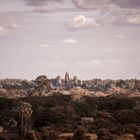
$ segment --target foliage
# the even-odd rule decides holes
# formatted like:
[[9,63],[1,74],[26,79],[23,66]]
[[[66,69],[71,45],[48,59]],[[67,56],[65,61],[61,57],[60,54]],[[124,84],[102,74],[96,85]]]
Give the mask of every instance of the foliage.
[[[71,95],[63,95],[59,93],[56,95],[45,97],[29,97],[17,99],[12,99],[0,98],[0,126],[4,127],[4,129],[11,131],[14,122],[18,123],[13,127],[18,130],[22,123],[21,118],[21,112],[16,108],[21,102],[25,102],[29,103],[32,107],[33,112],[30,122],[32,122],[32,129],[36,130],[42,137],[46,132],[42,132],[43,127],[49,127],[54,131],[49,131],[50,135],[55,131],[60,133],[67,132],[75,132],[74,138],[78,137],[78,135],[83,135],[85,131],[80,128],[83,127],[89,132],[93,131],[97,133],[101,137],[105,139],[109,134],[108,139],[113,139],[115,135],[120,135],[126,133],[131,133],[138,137],[140,136],[140,109],[134,107],[140,102],[140,97],[131,98],[105,97],[83,97],[83,102],[73,102]],[[87,125],[85,125],[81,122],[82,117],[90,117],[94,118],[94,121]]]

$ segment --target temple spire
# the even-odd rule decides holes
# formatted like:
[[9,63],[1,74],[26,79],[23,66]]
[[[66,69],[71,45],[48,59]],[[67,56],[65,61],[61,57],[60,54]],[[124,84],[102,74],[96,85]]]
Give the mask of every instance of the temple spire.
[[65,74],[65,83],[68,83],[70,81],[69,74],[67,71]]

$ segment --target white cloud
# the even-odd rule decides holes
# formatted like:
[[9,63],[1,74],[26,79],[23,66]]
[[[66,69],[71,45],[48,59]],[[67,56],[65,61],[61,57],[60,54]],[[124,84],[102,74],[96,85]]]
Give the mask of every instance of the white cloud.
[[63,67],[67,65],[63,62],[61,61],[57,61],[59,62],[49,62],[45,64],[52,67]]
[[[139,12],[136,10],[133,11],[126,9],[125,10],[120,8],[115,8],[117,9],[111,9],[113,10],[106,11],[102,14],[98,15],[95,17],[90,17],[90,18],[83,15],[80,15],[75,17],[66,24],[68,28],[73,29],[77,29],[91,27],[98,27],[98,26],[111,24],[116,25],[127,25],[125,24],[134,26],[136,25],[140,25],[140,14],[139,16],[140,10]],[[123,35],[119,34],[121,35],[116,35],[116,38],[121,38],[121,39],[126,37],[127,36]]]
[[101,65],[103,63],[101,61],[94,59],[89,61],[91,62],[89,63],[96,65]]
[[0,36],[5,36],[7,32],[7,31],[4,27],[0,26]]
[[78,43],[75,39],[69,38],[71,39],[67,39],[62,41],[63,43],[74,44]]
[[51,48],[51,45],[49,44],[42,44],[41,43],[40,48]]
[[98,15],[96,19],[97,23],[101,24],[99,25],[103,24],[102,25],[106,24],[121,25],[127,25],[136,26],[140,26],[140,9],[134,9],[136,10],[132,9],[134,10],[130,9],[124,9],[117,7],[115,8],[111,8],[113,9],[105,12],[103,12],[105,13],[99,16]]
[[122,34],[119,34],[114,37],[118,39],[122,39],[126,38],[126,36]]
[[139,8],[140,4],[140,1],[138,0],[109,0],[113,3],[111,4],[115,4],[119,6],[119,7],[126,8],[133,8],[131,9],[135,8],[133,9]]
[[76,7],[84,9],[95,9],[93,10],[101,9],[105,9],[109,8],[110,5],[108,4],[109,2],[109,0],[72,0],[72,1],[76,6]]
[[77,60],[76,65],[83,66],[89,65],[89,62],[85,61],[78,61]]
[[[100,23],[100,19],[102,20],[101,22],[107,24],[123,24],[136,25],[140,25],[140,0],[65,0],[69,2],[65,2],[64,0],[24,0],[27,4],[33,6],[34,10],[38,12],[47,12],[60,10],[63,6],[64,9],[67,9],[67,5],[72,5],[71,8],[75,8],[75,7],[83,9],[94,10],[100,13],[100,14],[96,16],[99,17],[99,21]],[[68,23],[69,28],[77,29],[79,28],[95,26],[99,26],[99,23],[94,18],[88,18],[82,15],[75,17],[73,20]],[[114,13],[115,11],[115,15]],[[103,19],[102,17],[103,15]]]
[[73,0],[73,2],[76,6],[76,7],[84,9],[90,9],[98,11],[100,14],[96,16],[96,21],[94,17],[94,22],[98,25],[105,24],[126,25],[126,24],[131,25],[133,26],[138,25],[140,26],[140,1],[138,0]]
[[55,10],[55,9],[54,5],[48,4],[46,5],[40,6],[36,6],[34,9],[34,11],[39,12],[50,12]]
[[65,66],[65,63],[63,62],[56,62],[52,64],[55,64],[53,65],[60,66]]
[[140,15],[131,15],[127,17],[126,20],[129,24],[136,25],[140,25]]
[[140,4],[140,1],[138,0],[72,0],[72,1],[76,6],[76,7],[84,9],[95,9],[93,10],[100,9],[106,9],[113,5],[113,6],[117,6],[123,8],[132,8],[134,9],[139,8]]
[[10,22],[12,23],[5,24],[0,26],[0,36],[10,35],[9,34],[11,33],[11,29],[15,29],[21,27],[14,22]]
[[76,29],[88,27],[96,27],[100,25],[93,19],[95,18],[90,18],[83,16],[85,15],[80,15],[75,17],[73,19],[67,23],[67,25],[69,28]]
[[106,61],[108,63],[117,64],[121,64],[125,61],[118,59],[110,59]]
[[[117,8],[115,9],[111,11],[110,10],[110,14],[107,18],[106,16],[107,19],[111,18],[112,20],[111,19],[110,23],[116,24],[127,25],[125,24],[130,25],[135,25],[133,26],[138,25],[140,25],[140,14],[139,16],[140,11],[137,9],[133,10],[131,9],[127,9]],[[106,19],[103,20],[106,21]]]
[[20,27],[18,24],[13,21],[8,25],[7,24],[7,28],[10,29],[15,29]]
[[93,65],[97,66],[101,66],[102,64],[103,63],[99,60],[93,59],[92,60],[84,61],[78,61],[77,60],[76,65],[83,66],[93,66]]

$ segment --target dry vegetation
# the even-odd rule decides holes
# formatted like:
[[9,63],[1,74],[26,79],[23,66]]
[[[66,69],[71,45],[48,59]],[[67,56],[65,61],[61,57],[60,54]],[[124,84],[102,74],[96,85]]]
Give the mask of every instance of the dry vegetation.
[[[55,137],[55,139],[63,139],[67,137],[66,139],[70,138],[76,140],[78,136],[85,137],[84,139],[97,139],[96,136],[97,135],[99,139],[104,139],[108,140],[110,139],[115,140],[113,139],[119,140],[127,136],[123,134],[131,133],[129,136],[131,140],[135,139],[139,139],[140,135],[140,108],[136,107],[140,101],[140,98],[135,98],[99,97],[87,97],[89,96],[83,97],[82,102],[77,102],[73,101],[71,95],[65,95],[58,93],[59,94],[47,97],[29,97],[17,99],[12,99],[0,98],[0,125],[3,129],[4,132],[0,133],[1,138],[4,134],[12,135],[16,135],[16,139],[20,138],[29,139],[34,139],[36,138],[40,140],[49,137]],[[28,113],[28,109],[30,111],[31,105],[33,112],[31,118],[20,112],[26,113],[30,116]],[[24,103],[25,106],[23,107],[20,106]],[[23,116],[25,119],[24,124],[23,121]],[[85,122],[82,121],[82,118],[84,118]]]
[[[6,140],[10,139],[19,140],[97,140],[139,140],[140,136],[140,97],[136,97],[124,96],[124,94],[115,95],[110,93],[110,96],[101,97],[93,96],[88,96],[84,93],[81,97],[79,93],[77,93],[80,100],[76,100],[72,94],[64,94],[61,90],[57,92],[52,90],[46,77],[40,77],[33,81],[26,81],[16,80],[12,85],[10,80],[6,82],[1,80],[1,88],[0,92],[2,96],[1,95],[0,102],[0,140]],[[115,88],[117,85],[125,89],[129,82],[129,90],[135,91],[135,92],[139,90],[138,80],[133,81],[125,81],[115,82]],[[43,96],[53,91],[56,94],[51,94],[48,96]],[[96,80],[100,86],[102,81]],[[110,89],[107,85],[104,87],[108,87],[105,92]],[[68,93],[71,89],[67,89]],[[100,89],[96,89],[96,93],[97,91]]]

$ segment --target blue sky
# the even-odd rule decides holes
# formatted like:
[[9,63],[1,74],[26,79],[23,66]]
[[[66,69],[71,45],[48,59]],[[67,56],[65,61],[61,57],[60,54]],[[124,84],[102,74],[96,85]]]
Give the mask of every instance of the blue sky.
[[140,78],[140,9],[139,11],[140,5],[139,1],[135,0],[133,2],[130,0],[119,0],[117,3],[112,0],[101,0],[97,1],[93,0],[73,0],[73,4],[70,0],[60,2],[44,0],[0,0],[0,74],[0,78],[22,78],[33,79],[42,74],[46,75],[50,78],[55,77],[58,75],[64,76],[64,72],[68,71],[72,76],[76,75],[82,79],[91,79],[96,78],[109,79],[107,78],[118,79]]

